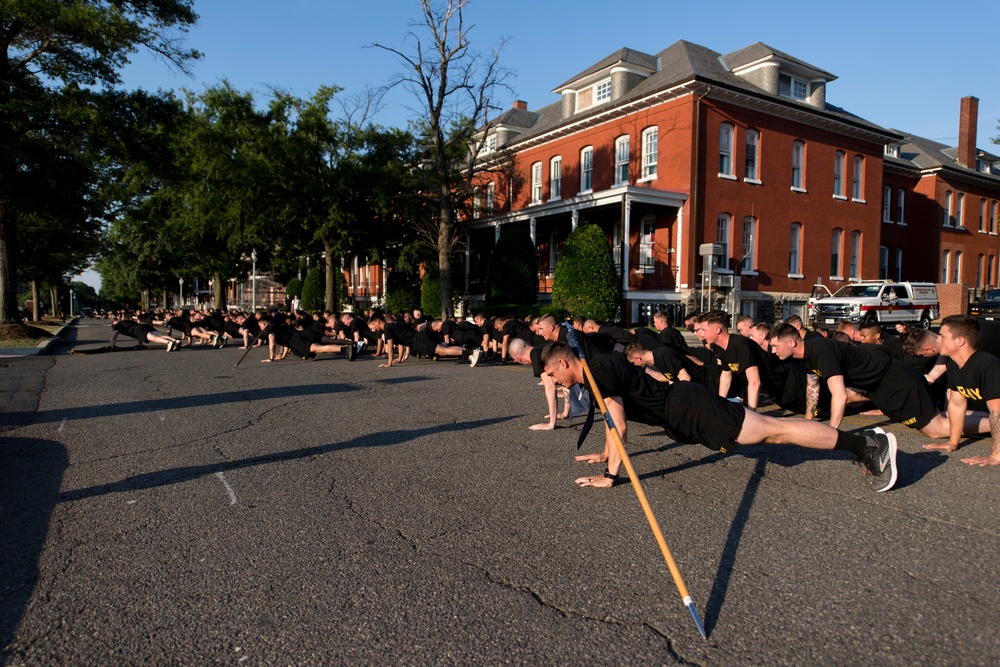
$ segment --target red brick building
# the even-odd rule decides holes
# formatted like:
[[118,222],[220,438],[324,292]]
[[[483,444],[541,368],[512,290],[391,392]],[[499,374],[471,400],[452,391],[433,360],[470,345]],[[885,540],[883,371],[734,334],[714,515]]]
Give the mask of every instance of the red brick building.
[[817,278],[833,291],[851,280],[884,277],[984,285],[997,283],[997,201],[1000,197],[998,157],[976,150],[976,98],[963,99],[961,144],[956,150],[877,126],[827,102],[827,88],[836,76],[760,43],[723,55],[682,40],[654,56],[623,48],[553,89],[561,100],[532,112],[520,101],[490,127],[483,161],[512,152],[520,178],[513,182],[497,174],[482,185],[477,218],[467,221],[466,293],[483,293],[488,256],[504,225],[525,225],[539,250],[539,298],[543,303],[551,291],[554,268],[566,237],[582,220],[600,225],[608,235],[621,279],[624,321],[639,322],[656,307],[679,311],[719,306],[766,320],[800,312]]

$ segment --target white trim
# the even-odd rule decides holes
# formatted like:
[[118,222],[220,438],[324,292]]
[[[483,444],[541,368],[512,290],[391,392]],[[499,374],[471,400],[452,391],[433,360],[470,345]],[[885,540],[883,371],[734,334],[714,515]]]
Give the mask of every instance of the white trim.
[[642,183],[656,181],[657,179],[657,175],[654,175],[645,177],[636,180],[637,183]]
[[759,275],[759,272],[756,270],[743,270],[740,275],[743,276],[749,276],[754,277]]
[[830,276],[828,279],[832,281],[843,281],[846,279],[842,276]]
[[762,181],[758,179],[749,179],[744,177],[743,182],[753,185],[762,185]]
[[790,190],[794,192],[803,193],[807,193],[808,191],[804,188],[799,187],[791,186]]
[[834,194],[833,199],[841,201],[847,201],[847,197],[842,195]]
[[718,176],[723,179],[735,181],[738,180],[738,177],[734,175],[726,174],[719,172]]
[[791,279],[803,279],[805,276],[802,274],[787,274],[787,277]]
[[861,199],[853,198],[850,200],[854,203],[866,204],[867,203],[865,199]]

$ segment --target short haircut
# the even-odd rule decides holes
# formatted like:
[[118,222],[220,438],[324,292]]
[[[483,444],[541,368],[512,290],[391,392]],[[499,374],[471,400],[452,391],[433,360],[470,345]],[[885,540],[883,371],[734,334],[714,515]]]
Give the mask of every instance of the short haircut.
[[964,338],[967,344],[975,350],[978,350],[981,336],[981,326],[976,318],[966,315],[952,315],[944,318],[941,322],[941,327],[948,326],[953,336]]
[[832,339],[836,341],[842,342],[849,343],[853,344],[853,340],[850,335],[843,331],[837,331],[832,335]]
[[526,350],[530,350],[533,346],[523,339],[519,338],[514,338],[508,345],[507,351],[509,356],[512,358],[522,355]]
[[770,340],[792,338],[801,341],[801,335],[798,329],[787,322],[779,324],[771,331]]
[[751,331],[760,331],[765,333],[765,339],[769,341],[773,334],[773,328],[769,324],[762,322],[755,324],[751,326]]
[[728,330],[730,324],[731,318],[729,314],[723,311],[716,310],[707,312],[699,316],[698,322],[701,323],[717,324]]
[[586,321],[586,318],[582,316],[575,316],[572,321],[574,327],[582,327]]
[[654,313],[653,318],[656,319],[660,319],[666,322],[667,326],[671,326],[671,320],[667,311],[660,310]]
[[548,366],[550,362],[560,359],[573,360],[579,358],[570,346],[564,343],[554,342],[544,348],[541,355],[541,363],[544,368]]
[[548,324],[554,328],[558,328],[559,324],[558,320],[553,314],[549,313],[542,316],[538,318],[538,324]]
[[648,350],[639,342],[633,342],[624,347],[623,354],[627,360],[634,354],[642,354]]
[[857,329],[858,327],[854,323],[847,321],[843,321],[838,324],[837,328],[837,332],[845,332],[851,329]]
[[906,333],[901,336],[904,354],[911,356],[920,356],[920,350],[927,345],[930,345],[935,333],[918,327],[910,327]]
[[744,315],[737,320],[737,324],[744,323],[748,323],[752,326],[754,322],[753,318],[752,317],[748,315]]
[[876,330],[881,338],[882,336],[882,328],[880,324],[872,322],[863,325],[859,327],[859,331]]
[[380,323],[385,324],[385,319],[384,315],[380,313],[375,313],[370,319],[370,323]]
[[793,324],[803,325],[803,319],[798,315],[792,315],[786,318],[785,322],[789,324]]

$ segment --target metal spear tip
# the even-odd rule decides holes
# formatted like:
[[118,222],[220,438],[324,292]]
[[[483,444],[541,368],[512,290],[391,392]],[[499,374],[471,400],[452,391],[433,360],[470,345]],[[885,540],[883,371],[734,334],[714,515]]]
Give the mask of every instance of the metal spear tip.
[[706,632],[692,599],[689,597],[684,600],[684,602],[688,609],[697,628],[703,639],[707,639]]

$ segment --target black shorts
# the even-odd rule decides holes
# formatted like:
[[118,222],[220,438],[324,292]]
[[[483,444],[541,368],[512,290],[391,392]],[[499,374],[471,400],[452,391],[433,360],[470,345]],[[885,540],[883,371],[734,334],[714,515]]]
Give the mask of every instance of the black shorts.
[[868,397],[876,407],[886,415],[910,428],[921,429],[928,425],[940,413],[935,404],[925,379],[916,368],[902,361],[893,360],[891,367],[882,380],[878,387],[869,390]]
[[729,401],[721,397],[702,385],[691,382],[678,382],[673,385],[666,398],[665,405],[666,420],[665,429],[668,435],[676,441],[688,444],[698,443],[715,451],[732,452],[738,445],[737,440],[744,422],[746,411],[742,404]]
[[148,334],[155,332],[155,327],[146,323],[141,323],[135,327],[136,339],[141,343],[148,343]]
[[302,331],[297,331],[287,340],[287,346],[300,357],[308,357],[311,352],[311,341],[304,335]]
[[413,338],[411,350],[414,354],[430,357],[435,356],[437,342],[425,333],[427,332],[418,331]]

